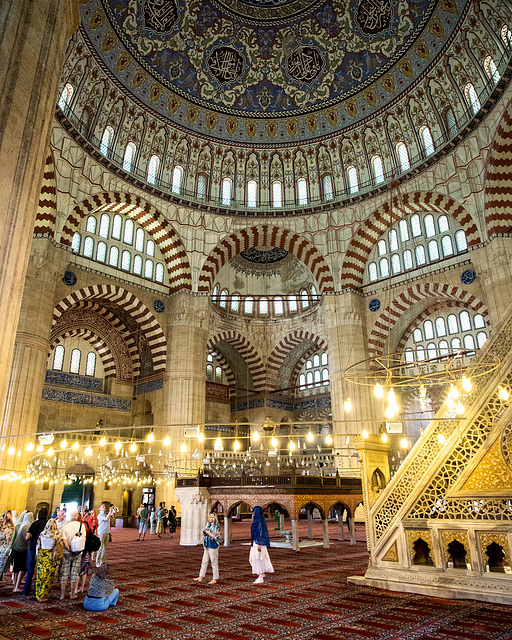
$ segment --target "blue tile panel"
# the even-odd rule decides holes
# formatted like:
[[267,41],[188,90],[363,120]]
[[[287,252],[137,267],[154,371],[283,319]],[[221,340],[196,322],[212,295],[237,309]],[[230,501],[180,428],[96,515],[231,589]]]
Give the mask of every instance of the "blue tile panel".
[[62,389],[60,389],[43,386],[42,399],[44,400],[96,407],[124,411],[131,411],[131,400],[127,399],[111,397],[112,396],[94,395],[91,393],[84,393]]
[[256,399],[247,401],[243,401],[236,404],[231,404],[231,411],[242,411],[248,409],[260,408],[265,406],[288,411],[302,411],[308,409],[319,409],[327,407],[331,407],[331,399],[329,395],[328,397],[314,398],[316,397],[301,400],[297,402],[274,399],[270,398],[265,401],[264,399]]
[[66,373],[57,371],[46,370],[45,383],[53,385],[56,384],[68,386],[100,392],[102,391],[103,379],[86,376],[82,376],[75,374]]
[[163,388],[163,378],[153,380],[134,386],[134,395],[139,395],[153,391],[158,390]]

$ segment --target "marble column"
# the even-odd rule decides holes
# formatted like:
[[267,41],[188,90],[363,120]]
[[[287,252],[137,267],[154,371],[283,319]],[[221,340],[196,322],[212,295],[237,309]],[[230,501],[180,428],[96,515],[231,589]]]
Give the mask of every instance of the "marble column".
[[308,530],[308,539],[313,539],[313,518],[312,511],[311,509],[307,509]]
[[224,516],[224,543],[223,541],[224,546],[228,547],[231,541],[231,518],[228,516]]
[[181,505],[181,515],[180,544],[184,546],[198,545],[203,543],[203,530],[208,520],[208,513],[210,505],[210,494],[207,488],[203,487],[179,487],[175,489],[176,495]]
[[300,551],[300,544],[298,530],[298,520],[294,519],[291,520],[292,530],[292,546],[293,550],[298,551]]
[[328,519],[327,517],[326,517],[322,519],[323,531],[323,548],[330,548],[329,536]]
[[[26,452],[26,446],[30,440],[35,443],[43,388],[50,344],[49,340],[54,306],[54,295],[57,278],[62,277],[68,260],[68,254],[54,247],[47,238],[36,238],[33,243],[14,348],[14,353],[10,373],[7,400],[4,406],[0,431],[5,448],[0,451],[0,469],[24,474],[29,459],[35,452]],[[29,483],[0,483],[0,511],[6,508],[17,509],[19,513],[27,506],[32,509],[35,505],[26,505]],[[15,454],[8,454],[11,446],[15,449]]]
[[338,508],[336,510],[338,522],[338,538],[339,542],[344,540],[343,521],[343,510],[342,510]]
[[[69,38],[79,25],[78,0],[2,0],[0,14],[0,87],[0,165],[2,169],[0,176],[0,218],[1,222],[0,245],[0,316],[2,320],[2,339],[0,343],[0,412],[5,407],[15,338],[43,172],[51,124],[54,116],[61,71]],[[26,355],[19,348],[15,357],[18,361]]]
[[490,243],[474,252],[472,256],[477,276],[475,283],[462,286],[484,302],[488,306],[490,316],[489,320],[492,330],[496,331],[499,322],[504,319],[512,298],[512,238],[493,238]]

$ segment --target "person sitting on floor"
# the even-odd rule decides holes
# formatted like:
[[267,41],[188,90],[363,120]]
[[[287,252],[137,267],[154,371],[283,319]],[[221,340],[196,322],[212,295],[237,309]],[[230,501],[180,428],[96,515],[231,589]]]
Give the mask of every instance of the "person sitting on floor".
[[110,606],[116,606],[119,594],[119,589],[115,588],[112,580],[108,578],[108,564],[102,564],[98,569],[91,579],[88,591],[84,603],[84,609],[97,612],[106,610]]

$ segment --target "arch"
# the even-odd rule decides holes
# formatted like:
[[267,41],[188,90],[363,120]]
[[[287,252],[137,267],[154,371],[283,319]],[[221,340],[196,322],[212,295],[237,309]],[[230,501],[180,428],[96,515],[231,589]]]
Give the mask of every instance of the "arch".
[[[94,285],[75,291],[64,299],[55,306],[52,323],[52,327],[58,323],[59,319],[68,309],[79,306],[95,304],[93,301],[105,300],[122,308],[128,313],[139,326],[142,335],[146,341],[153,360],[153,373],[161,373],[165,372],[167,353],[167,342],[162,329],[149,309],[137,298],[131,293],[121,288],[111,285]],[[125,328],[122,322],[113,312],[106,310],[108,315],[104,315],[116,329],[124,330]],[[130,338],[126,341],[132,354],[138,349],[133,337],[127,329]],[[140,375],[140,358],[136,366],[134,366],[134,376]]]
[[326,519],[326,512],[324,507],[318,502],[311,499],[311,495],[310,497],[298,498],[296,505],[296,512],[298,516],[299,512],[310,505],[313,507],[318,509],[321,513],[322,519]]
[[392,203],[386,202],[364,221],[350,241],[343,264],[341,276],[342,289],[358,288],[362,286],[365,267],[371,251],[381,235],[386,231],[396,222],[402,218],[416,212],[433,211],[449,215],[456,219],[465,231],[468,246],[473,246],[481,242],[479,231],[473,219],[463,206],[451,198],[442,194],[425,192],[417,192],[404,195],[400,200],[395,196]]
[[512,173],[510,169],[510,156],[512,152],[512,100],[503,115],[495,134],[486,165],[485,180],[485,218],[488,236],[492,236],[497,234],[510,232],[512,225]]
[[347,519],[353,517],[353,512],[357,506],[350,506],[345,502],[337,498],[336,501],[326,505],[326,512],[328,515],[330,511],[338,506],[342,508],[347,515]]
[[[268,374],[267,387],[270,388],[271,382],[275,382],[277,375],[281,368],[285,360],[293,350],[302,342],[306,340],[313,343],[299,359],[301,367],[304,360],[304,356],[313,348],[316,350],[321,349],[327,349],[327,342],[322,338],[308,331],[296,330],[279,341],[269,357],[267,363],[267,370]],[[296,378],[295,373],[299,374],[296,365],[291,380]]]
[[379,316],[373,326],[368,340],[369,350],[369,357],[375,357],[382,354],[384,346],[396,323],[404,313],[420,301],[430,298],[437,302],[441,300],[454,300],[487,318],[489,313],[487,307],[473,295],[462,288],[440,283],[423,283],[411,287],[397,296]]
[[101,211],[108,212],[114,211],[132,219],[142,226],[147,232],[151,234],[163,254],[167,267],[170,288],[172,292],[184,289],[192,290],[192,281],[190,264],[182,241],[171,225],[155,207],[140,197],[125,193],[116,192],[96,194],[76,205],[64,224],[60,241],[62,245],[71,246],[73,236],[85,216]]
[[226,378],[227,382],[229,386],[236,384],[236,379],[233,371],[230,364],[226,359],[223,354],[213,348],[210,352],[216,360],[221,368]]
[[218,352],[215,346],[220,342],[226,342],[232,346],[240,355],[246,363],[252,378],[255,390],[259,390],[263,387],[265,378],[265,369],[261,358],[257,351],[249,342],[246,338],[235,331],[223,331],[214,336],[207,341],[207,350]]
[[62,342],[67,338],[81,338],[88,342],[95,350],[98,354],[102,362],[105,378],[114,377],[118,374],[115,360],[109,347],[105,342],[103,338],[98,335],[95,331],[83,327],[81,328],[74,328],[56,332],[61,335],[52,335],[50,342],[50,348],[52,349]]
[[308,267],[317,281],[321,292],[334,291],[334,284],[330,268],[319,250],[304,238],[290,230],[266,225],[252,227],[223,238],[211,252],[204,264],[199,277],[198,291],[210,291],[217,275],[220,270],[232,257],[249,248],[261,246],[281,248],[290,252]]
[[54,237],[57,213],[56,184],[55,167],[51,150],[46,158],[38,204],[34,229],[34,234],[41,235],[46,235],[52,238]]

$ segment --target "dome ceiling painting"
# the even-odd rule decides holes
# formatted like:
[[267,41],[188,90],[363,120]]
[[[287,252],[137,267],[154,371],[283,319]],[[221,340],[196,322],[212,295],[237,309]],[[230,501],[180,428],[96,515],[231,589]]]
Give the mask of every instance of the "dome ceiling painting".
[[244,142],[258,142],[257,128],[264,132],[265,141],[283,141],[285,137],[316,138],[344,128],[377,112],[404,93],[438,61],[451,42],[469,7],[466,0],[82,0],[82,32],[101,65],[129,95],[155,113],[183,129],[222,139],[229,137]]

